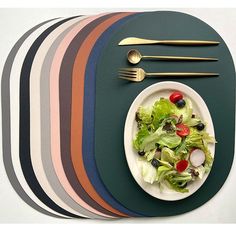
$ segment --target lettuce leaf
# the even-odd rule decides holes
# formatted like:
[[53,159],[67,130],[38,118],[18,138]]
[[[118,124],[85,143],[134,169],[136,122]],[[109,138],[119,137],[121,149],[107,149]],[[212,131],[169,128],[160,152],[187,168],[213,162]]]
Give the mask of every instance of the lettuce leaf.
[[178,183],[183,181],[187,181],[187,182],[191,180],[192,180],[192,178],[191,174],[186,171],[185,171],[181,173],[177,173],[177,171],[175,175],[172,175],[172,181],[174,182],[178,182]]
[[143,142],[144,139],[149,136],[149,132],[147,127],[145,124],[138,132],[136,135],[135,139],[133,141],[133,146],[135,149],[139,151],[142,150],[140,147]]
[[157,170],[157,172],[156,181],[160,183],[161,182],[162,182],[165,176],[169,174],[171,174],[172,168],[165,166],[159,166]]
[[175,109],[175,105],[172,103],[167,99],[162,98],[154,103],[152,112],[153,120],[153,124],[156,129],[159,127],[162,120],[171,115],[174,114]]
[[202,179],[206,171],[204,166],[200,165],[202,166],[200,166],[194,169],[199,173],[198,177],[201,179]]
[[192,118],[185,123],[190,127],[192,127],[197,125],[202,122],[201,121],[199,118]]
[[196,148],[203,149],[204,146],[201,133],[194,128],[190,128],[190,132],[188,136],[186,137],[185,141],[186,147],[190,149],[192,148]]
[[138,110],[136,114],[136,120],[141,123],[146,124],[147,124],[147,125],[152,123],[153,119],[152,114],[152,109],[149,107],[145,108],[147,107],[143,107],[141,105],[138,109]]
[[145,160],[140,160],[139,163],[139,168],[140,166],[142,176],[145,182],[152,184],[155,180],[156,181],[157,176],[157,172],[156,168],[151,165],[151,163]]
[[186,147],[185,139],[183,139],[181,143],[175,150],[175,154],[179,156],[182,156],[187,154],[188,152],[188,151]]
[[162,146],[165,146],[169,148],[174,148],[178,146],[181,142],[181,137],[180,137],[175,133],[177,132],[170,133],[165,131],[161,125],[155,132],[150,134],[151,135],[146,136],[143,138],[143,142],[140,144],[140,148],[146,152],[147,151],[149,151],[155,148],[156,147],[156,143]]
[[205,158],[205,161],[204,166],[206,173],[209,172],[212,166],[213,162],[213,158],[208,148],[209,147],[204,147],[203,152],[204,150],[206,160]]
[[191,174],[185,172],[183,173],[178,173],[170,175],[166,175],[165,179],[167,182],[169,187],[174,190],[178,192],[185,193],[190,191],[185,187],[188,182],[192,180]]
[[203,131],[201,132],[203,133],[201,133],[204,146],[208,146],[206,145],[211,144],[217,143],[214,137],[210,136],[207,132]]
[[174,154],[176,153],[170,149],[166,147],[164,147],[163,149],[162,147],[161,156],[161,160],[164,161],[168,162],[172,164],[176,163],[180,158]]
[[147,161],[151,161],[154,157],[156,153],[156,149],[154,149],[150,151],[145,153],[145,158],[146,156]]
[[186,103],[184,107],[183,108],[179,108],[176,106],[174,106],[174,114],[178,116],[179,118],[182,114],[182,123],[188,123],[190,120],[192,116],[193,109],[192,108],[192,104],[190,100],[186,98],[185,101]]
[[209,134],[204,131],[198,131],[197,129],[190,127],[190,134],[186,137],[185,142],[187,147],[190,148],[199,148],[203,150],[205,146],[206,148],[208,144],[212,143],[216,143],[215,139],[209,135]]
[[187,190],[186,185],[190,180],[191,182],[192,178],[191,174],[185,171],[186,172],[179,173],[175,170],[172,169],[174,168],[169,168],[166,166],[160,166],[159,168],[158,166],[157,172],[156,181],[160,183],[164,181],[166,181],[167,182],[169,187],[174,190],[181,193],[188,192],[188,188]]
[[160,160],[157,161],[161,162],[159,163],[166,167],[170,169],[173,169],[173,167],[169,162],[158,159]]
[[159,144],[163,146],[165,146],[169,148],[174,148],[178,146],[181,142],[181,137],[180,137],[175,133],[164,133],[166,134],[162,134],[157,142]]

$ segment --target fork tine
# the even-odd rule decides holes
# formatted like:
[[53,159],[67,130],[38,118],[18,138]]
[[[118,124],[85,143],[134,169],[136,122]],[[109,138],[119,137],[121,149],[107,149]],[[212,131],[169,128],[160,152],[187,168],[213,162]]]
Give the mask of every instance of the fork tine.
[[119,74],[130,76],[136,76],[136,74],[134,73],[123,72],[119,72]]
[[136,74],[138,72],[133,71],[123,70],[119,70],[119,73],[130,74]]
[[131,74],[127,73],[119,72],[120,75],[128,76],[129,78],[129,76],[134,77],[136,77],[136,74]]
[[136,78],[136,76],[137,75],[133,74],[119,73],[120,76],[131,78]]
[[137,78],[138,80],[137,76],[138,70],[137,68],[120,68],[118,74],[119,72],[119,78],[131,81],[135,81],[136,82],[138,81]]

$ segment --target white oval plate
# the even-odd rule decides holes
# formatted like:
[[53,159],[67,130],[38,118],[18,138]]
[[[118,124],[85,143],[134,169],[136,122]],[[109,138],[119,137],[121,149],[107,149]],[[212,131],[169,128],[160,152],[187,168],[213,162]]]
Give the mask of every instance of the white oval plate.
[[[133,102],[128,112],[125,124],[124,135],[124,145],[126,157],[128,164],[130,170],[134,178],[141,188],[149,194],[156,198],[170,201],[179,200],[187,197],[191,195],[198,190],[208,177],[209,173],[204,175],[203,179],[199,179],[188,185],[189,193],[182,193],[176,192],[168,188],[166,188],[161,191],[157,184],[152,184],[146,183],[143,179],[141,175],[141,171],[138,163],[139,161],[139,157],[138,153],[134,150],[132,142],[137,132],[137,124],[135,120],[135,116],[137,109],[141,106],[149,106],[153,105],[155,101],[162,97],[168,98],[170,94],[174,91],[180,91],[185,98],[189,98],[192,102],[193,112],[201,117],[202,120],[207,123],[206,131],[212,136],[214,136],[214,128],[211,116],[206,104],[199,94],[189,87],[181,83],[173,82],[161,82],[150,86],[142,91],[136,98]],[[209,145],[209,149],[213,157],[215,152],[215,145]]]

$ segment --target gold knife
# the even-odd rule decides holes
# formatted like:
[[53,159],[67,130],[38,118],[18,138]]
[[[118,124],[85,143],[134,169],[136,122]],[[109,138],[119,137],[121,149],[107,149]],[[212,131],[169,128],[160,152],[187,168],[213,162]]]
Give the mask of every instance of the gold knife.
[[120,41],[118,45],[122,46],[125,45],[140,45],[153,44],[172,45],[177,45],[192,46],[196,46],[213,45],[217,45],[221,42],[217,41],[213,41],[197,40],[154,40],[139,38],[133,37],[129,37]]

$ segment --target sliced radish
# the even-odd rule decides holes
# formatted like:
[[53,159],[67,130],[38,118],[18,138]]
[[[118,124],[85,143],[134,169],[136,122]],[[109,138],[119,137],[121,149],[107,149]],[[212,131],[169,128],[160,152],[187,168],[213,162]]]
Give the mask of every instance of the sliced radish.
[[201,165],[205,162],[205,154],[202,150],[198,149],[194,149],[191,153],[190,156],[190,160],[191,164],[195,167],[199,167]]
[[190,151],[190,156],[194,150],[197,150],[197,148],[192,148]]

